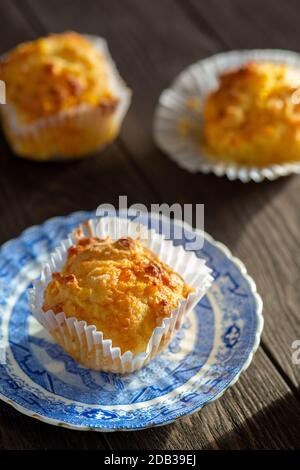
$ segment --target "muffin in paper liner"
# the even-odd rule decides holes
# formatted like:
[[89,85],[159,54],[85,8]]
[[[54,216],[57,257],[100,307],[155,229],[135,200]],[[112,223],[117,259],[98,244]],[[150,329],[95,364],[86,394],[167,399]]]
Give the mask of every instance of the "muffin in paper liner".
[[181,167],[192,173],[201,172],[205,174],[212,173],[218,176],[226,176],[231,180],[239,180],[245,183],[251,181],[260,182],[266,179],[272,180],[295,173],[300,175],[300,162],[291,162],[271,165],[265,167],[245,166],[224,160],[220,157],[215,158],[205,153],[205,149],[200,148],[201,132],[203,125],[203,106],[207,95],[218,87],[218,77],[227,70],[238,68],[249,61],[265,61],[290,65],[300,69],[300,54],[291,51],[267,49],[255,50],[233,51],[220,53],[191,65],[180,74],[169,88],[163,91],[160,97],[154,120],[154,139],[157,145],[165,152]]
[[129,350],[121,354],[120,348],[112,344],[111,339],[104,339],[101,331],[97,331],[95,325],[89,325],[84,321],[79,321],[73,317],[66,318],[64,311],[56,314],[51,310],[43,312],[44,294],[45,290],[52,277],[52,273],[61,270],[65,262],[68,248],[76,243],[79,238],[86,236],[95,236],[101,238],[109,236],[114,240],[124,236],[135,238],[139,228],[136,223],[117,217],[109,217],[104,219],[92,219],[71,234],[67,239],[62,241],[60,245],[52,255],[49,262],[43,266],[40,280],[34,281],[33,288],[29,289],[29,305],[34,316],[63,348],[70,355],[83,365],[91,369],[122,373],[132,372],[141,368],[165,348],[179,329],[185,316],[199,301],[207,291],[212,282],[211,269],[207,267],[204,259],[199,258],[192,252],[185,251],[183,247],[173,245],[172,241],[166,239],[161,235],[143,226],[143,240],[149,250],[159,256],[160,260],[180,274],[186,283],[195,290],[189,294],[187,298],[180,301],[177,308],[173,310],[170,316],[163,319],[161,325],[155,328],[149,340],[146,351],[135,354]]
[[106,41],[102,37],[84,35],[106,59],[109,86],[113,95],[115,102],[111,104],[96,106],[83,103],[77,106],[48,117],[43,117],[28,124],[19,124],[17,113],[13,105],[9,103],[1,107],[3,128],[9,142],[15,153],[22,157],[40,161],[53,160],[67,160],[77,158],[83,158],[87,155],[99,150],[111,142],[118,134],[122,123],[131,101],[131,91],[125,84],[119,74],[109,52]]

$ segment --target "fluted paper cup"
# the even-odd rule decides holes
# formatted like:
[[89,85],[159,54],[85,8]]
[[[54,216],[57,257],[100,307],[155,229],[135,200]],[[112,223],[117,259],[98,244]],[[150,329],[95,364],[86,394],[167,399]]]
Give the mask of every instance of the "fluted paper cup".
[[122,353],[118,345],[113,345],[111,339],[104,339],[102,331],[97,331],[96,326],[90,325],[73,317],[67,318],[63,311],[56,314],[51,310],[44,312],[42,308],[44,301],[44,292],[52,277],[53,272],[61,271],[66,260],[68,248],[76,243],[79,238],[86,236],[94,236],[102,238],[107,236],[116,239],[126,235],[135,238],[138,230],[137,224],[126,219],[115,217],[108,217],[100,219],[92,219],[71,234],[67,239],[62,241],[60,245],[51,256],[49,262],[43,266],[41,278],[33,283],[33,287],[29,291],[29,305],[34,316],[63,348],[68,353],[86,367],[93,369],[122,373],[132,372],[139,369],[146,364],[167,346],[169,342],[179,329],[185,317],[207,291],[212,282],[211,270],[206,265],[205,261],[197,256],[192,252],[186,252],[182,246],[174,246],[172,242],[153,230],[149,230],[145,227],[142,237],[147,247],[159,256],[160,260],[169,266],[176,272],[180,274],[186,283],[195,289],[187,298],[180,301],[177,308],[172,311],[170,316],[163,319],[162,323],[154,329],[145,351],[135,354],[131,350]]
[[161,94],[154,120],[154,139],[157,145],[166,153],[181,167],[192,173],[201,172],[206,174],[211,172],[217,176],[226,176],[231,180],[239,180],[245,183],[251,181],[260,182],[266,179],[272,180],[295,173],[300,173],[300,162],[290,162],[262,167],[238,165],[220,157],[214,159],[201,148],[201,142],[203,123],[203,107],[206,97],[218,87],[219,76],[227,70],[238,68],[249,61],[264,61],[287,64],[300,69],[300,54],[291,51],[267,49],[232,51],[218,54],[193,64],[183,71],[175,80],[172,85]]
[[63,160],[75,158],[84,158],[86,155],[102,148],[114,139],[118,133],[131,101],[131,92],[121,78],[109,52],[106,41],[101,37],[85,35],[106,59],[109,85],[115,101],[106,105],[94,106],[83,104],[49,117],[42,118],[29,124],[21,124],[18,120],[15,108],[9,103],[1,107],[3,125],[5,133],[15,153],[23,157],[38,160]]

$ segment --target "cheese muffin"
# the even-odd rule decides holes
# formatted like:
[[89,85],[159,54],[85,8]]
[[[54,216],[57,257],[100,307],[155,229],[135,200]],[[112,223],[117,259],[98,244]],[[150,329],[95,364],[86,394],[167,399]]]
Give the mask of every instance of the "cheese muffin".
[[63,311],[66,317],[74,317],[78,320],[85,320],[88,325],[95,325],[97,330],[103,333],[104,339],[112,339],[112,347],[119,347],[122,353],[129,351],[134,353],[145,352],[150,338],[155,328],[161,325],[164,318],[170,317],[172,310],[176,308],[181,300],[187,298],[188,294],[194,290],[188,286],[180,276],[164,263],[139,240],[126,237],[114,241],[110,238],[101,239],[90,237],[80,239],[68,249],[67,258],[62,271],[53,273],[52,278],[45,291],[43,308],[44,312],[51,310],[56,314]]
[[285,162],[300,161],[300,70],[287,65],[264,62],[249,62],[236,70],[232,70],[221,75],[218,89],[209,95],[206,101],[204,109],[204,147],[211,156],[243,165],[261,167]]
[[0,79],[6,83],[6,105],[1,107],[4,129],[11,146],[18,155],[39,160],[46,160],[56,157],[68,158],[84,156],[108,143],[117,135],[123,117],[129,104],[130,93],[118,76],[102,40],[97,37],[97,45],[85,37],[73,31],[60,34],[55,34],[19,45],[0,61]]

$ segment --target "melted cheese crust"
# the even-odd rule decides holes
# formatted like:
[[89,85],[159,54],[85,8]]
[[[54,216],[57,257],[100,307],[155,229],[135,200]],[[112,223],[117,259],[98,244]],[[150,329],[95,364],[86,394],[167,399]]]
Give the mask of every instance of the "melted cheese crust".
[[210,95],[205,103],[204,114],[204,137],[206,150],[213,156],[247,165],[264,166],[283,162],[300,160],[300,70],[287,65],[262,62],[250,62],[238,69],[228,72],[221,75],[219,88]]
[[153,330],[162,323],[163,318],[169,317],[173,309],[177,307],[180,300],[186,298],[193,289],[186,285],[183,279],[169,267],[160,261],[158,257],[144,246],[140,241],[127,237],[114,241],[110,239],[86,238],[80,239],[77,244],[69,248],[66,262],[62,272],[53,274],[52,279],[46,288],[43,308],[45,312],[51,309],[56,313],[63,311],[67,317],[75,317],[79,320],[84,320],[90,325],[95,325],[98,331],[102,331],[105,339],[112,339],[113,346],[121,348],[122,353],[130,350],[135,353],[145,351]]
[[106,58],[100,54],[89,40],[79,34],[72,32],[67,32],[60,34],[55,34],[29,42],[21,44],[6,55],[4,59],[0,61],[0,78],[6,83],[7,103],[12,104],[16,110],[20,122],[24,124],[31,123],[41,118],[52,116],[83,104],[111,109],[115,107],[117,103],[109,88]]

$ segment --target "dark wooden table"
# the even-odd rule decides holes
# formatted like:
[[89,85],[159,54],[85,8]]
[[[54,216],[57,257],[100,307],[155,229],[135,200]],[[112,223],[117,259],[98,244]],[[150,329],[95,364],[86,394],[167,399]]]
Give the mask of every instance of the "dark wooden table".
[[292,365],[292,341],[300,338],[300,258],[299,253],[300,231],[300,177],[295,176],[261,184],[244,184],[201,174],[192,175],[178,168],[154,146],[152,139],[152,118],[159,94],[182,69],[192,62],[220,51],[241,48],[282,48],[300,51],[300,5],[298,1],[264,0],[182,0],[178,1],[166,0],[72,0],[0,0],[0,52],[4,52],[20,42],[53,32],[68,30],[98,34],[107,38],[112,53],[122,75],[133,90],[133,102],[118,140],[98,156],[75,163],[61,164],[39,164],[18,159],[12,154],[2,134],[0,138],[0,243],[16,236],[28,226],[39,223],[50,217],[82,209],[93,210],[102,202],[117,204],[119,195],[128,195],[128,203],[140,202],[149,205],[156,202],[205,203],[205,229],[216,238],[228,245],[235,255],[241,258],[256,281],[264,302],[265,327],[261,345],[250,367],[235,386],[220,399],[194,415],[162,428],[137,432],[107,434],[72,431],[54,427],[22,415],[4,403],[0,407],[0,449],[93,449],[223,449],[294,448],[300,446],[300,365]]

